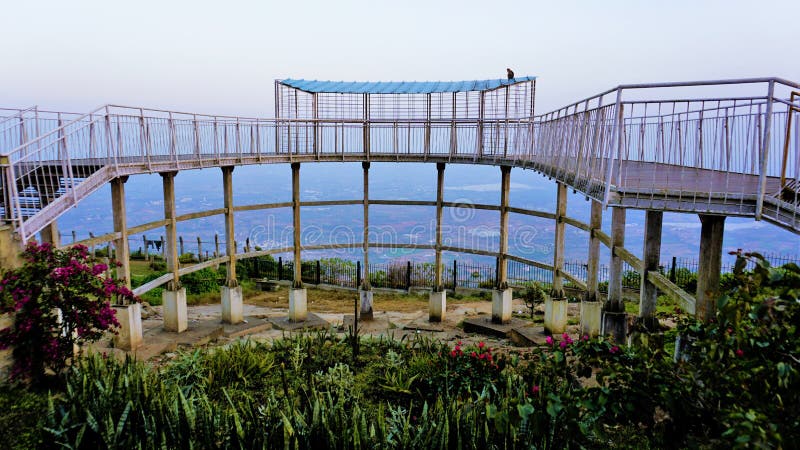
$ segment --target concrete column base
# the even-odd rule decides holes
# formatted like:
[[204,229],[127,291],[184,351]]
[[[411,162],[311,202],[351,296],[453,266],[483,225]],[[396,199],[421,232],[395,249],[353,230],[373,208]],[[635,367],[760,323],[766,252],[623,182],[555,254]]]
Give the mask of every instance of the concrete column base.
[[224,285],[221,289],[222,320],[224,323],[235,324],[243,322],[243,303],[242,288],[239,286],[231,288]]
[[616,344],[625,344],[627,341],[627,333],[628,329],[627,322],[627,313],[623,312],[615,312],[603,311],[602,316],[602,324],[601,333],[605,336],[612,336]]
[[23,247],[20,240],[14,233],[12,227],[8,225],[0,225],[0,267],[8,269],[12,269],[20,267],[24,260],[20,257]]
[[114,306],[116,317],[120,325],[118,333],[114,338],[114,344],[116,348],[130,351],[139,347],[143,342],[143,335],[141,315],[141,304],[136,303],[124,306]]
[[429,322],[441,322],[444,320],[446,311],[446,291],[434,292],[436,291],[430,293],[429,298]]
[[371,290],[367,290],[359,289],[360,309],[359,320],[373,320],[374,316],[373,309],[373,293]]
[[587,335],[592,338],[596,337],[600,334],[602,314],[602,302],[596,301],[586,301],[581,302],[580,311],[580,330],[581,336]]
[[307,290],[304,288],[291,288],[289,291],[289,320],[293,322],[301,322],[306,320],[308,312],[307,309]]
[[188,328],[188,318],[186,298],[186,289],[182,288],[178,290],[172,290],[164,289],[162,293],[164,329],[168,331],[176,332],[180,333]]
[[548,298],[545,300],[544,325],[545,334],[558,334],[562,333],[566,330],[567,322],[567,311],[568,303],[566,299],[556,299]]
[[496,289],[492,291],[492,323],[506,323],[510,321],[512,314],[512,289],[508,288],[506,289],[498,290]]

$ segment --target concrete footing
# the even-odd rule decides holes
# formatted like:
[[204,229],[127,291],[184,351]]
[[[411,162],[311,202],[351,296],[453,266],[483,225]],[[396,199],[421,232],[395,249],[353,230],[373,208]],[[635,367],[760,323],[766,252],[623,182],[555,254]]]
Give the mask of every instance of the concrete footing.
[[308,315],[307,304],[307,290],[304,288],[291,288],[289,292],[289,321],[294,322],[298,322],[305,321]]
[[602,324],[601,333],[605,336],[609,336],[613,337],[615,342],[619,344],[623,344],[627,343],[627,333],[628,329],[627,322],[627,313],[623,312],[616,312],[602,311]]
[[114,306],[116,317],[120,325],[114,338],[114,346],[123,350],[134,350],[143,344],[143,334],[141,314],[141,304],[135,303],[128,305]]
[[360,309],[359,320],[373,320],[374,316],[373,309],[373,294],[372,290],[359,289]]
[[441,291],[439,292],[431,292],[429,296],[429,322],[441,322],[444,320],[446,311],[446,291]]
[[22,245],[18,237],[14,233],[12,227],[8,225],[0,225],[0,267],[7,269],[13,269],[22,266],[23,260],[20,256],[22,249]]
[[172,290],[164,289],[162,293],[164,328],[166,331],[179,332],[185,331],[188,327],[188,318],[186,298],[186,289],[182,288],[178,290]]
[[590,337],[596,337],[600,334],[602,313],[602,302],[596,301],[591,302],[583,301],[580,306],[580,332],[581,336],[587,335]]
[[224,323],[235,324],[243,322],[243,303],[242,288],[239,286],[231,288],[232,287],[222,286],[221,291],[222,320]]
[[492,291],[492,323],[507,323],[512,318],[512,290],[511,288],[499,290],[497,289]]
[[545,300],[544,323],[545,334],[557,334],[562,333],[566,330],[567,320],[567,311],[568,303],[566,299],[556,299],[548,298]]

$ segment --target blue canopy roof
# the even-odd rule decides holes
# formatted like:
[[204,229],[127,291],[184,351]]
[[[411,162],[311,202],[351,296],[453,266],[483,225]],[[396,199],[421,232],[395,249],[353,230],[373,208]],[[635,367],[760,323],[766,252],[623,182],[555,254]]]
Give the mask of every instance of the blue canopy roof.
[[284,85],[304,91],[314,93],[348,93],[371,94],[415,94],[442,93],[489,90],[504,86],[535,80],[535,76],[524,76],[511,79],[502,79],[459,81],[412,81],[390,82],[353,82],[294,79],[278,80]]

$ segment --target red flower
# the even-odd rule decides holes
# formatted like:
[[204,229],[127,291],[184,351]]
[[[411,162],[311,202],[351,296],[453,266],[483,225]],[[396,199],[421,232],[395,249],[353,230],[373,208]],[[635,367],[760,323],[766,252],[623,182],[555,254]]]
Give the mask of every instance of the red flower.
[[540,387],[538,385],[534,385],[531,390],[533,394],[538,394],[540,390]]
[[620,350],[621,349],[617,346],[612,346],[609,351],[610,351],[611,354],[615,354],[619,352]]
[[743,350],[739,349],[738,348],[735,352],[736,356],[739,357],[743,357],[744,355],[744,354]]
[[485,343],[481,341],[481,342],[478,343],[478,347],[479,349],[483,349],[485,347]]

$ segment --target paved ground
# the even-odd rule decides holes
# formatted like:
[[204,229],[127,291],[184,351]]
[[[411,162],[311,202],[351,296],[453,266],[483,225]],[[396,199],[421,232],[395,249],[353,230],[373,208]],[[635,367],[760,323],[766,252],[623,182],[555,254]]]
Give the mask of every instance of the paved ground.
[[[279,339],[300,331],[283,331],[273,324],[287,317],[288,311],[285,307],[258,305],[244,303],[245,322],[237,325],[222,324],[221,319],[221,306],[217,304],[190,306],[188,310],[188,330],[181,333],[164,331],[160,307],[145,308],[143,321],[144,345],[134,352],[137,358],[147,360],[158,358],[163,354],[173,355],[177,350],[209,345],[222,345],[243,337],[263,341]],[[465,320],[491,316],[491,301],[470,303],[453,303],[448,306],[445,320],[441,323],[429,323],[427,310],[421,308],[415,311],[397,312],[376,310],[372,321],[359,321],[359,335],[364,336],[383,336],[399,338],[409,334],[422,335],[445,341],[462,341],[466,344],[483,341],[494,347],[506,347],[515,345],[510,338],[499,338],[487,334],[467,333],[459,325]],[[323,327],[334,333],[347,333],[352,323],[352,313],[314,313],[328,324]],[[537,341],[545,339],[541,325],[529,321],[526,308],[521,300],[515,299],[513,305],[515,316],[523,319],[528,332]],[[124,357],[125,352],[114,348],[110,338],[96,343],[94,350]],[[578,317],[577,305],[570,305],[570,317]],[[569,328],[574,335],[577,327],[573,326]]]

